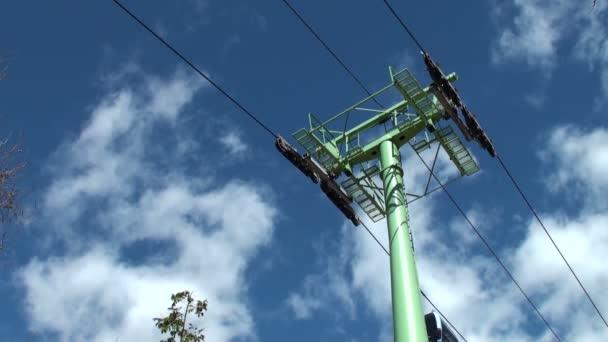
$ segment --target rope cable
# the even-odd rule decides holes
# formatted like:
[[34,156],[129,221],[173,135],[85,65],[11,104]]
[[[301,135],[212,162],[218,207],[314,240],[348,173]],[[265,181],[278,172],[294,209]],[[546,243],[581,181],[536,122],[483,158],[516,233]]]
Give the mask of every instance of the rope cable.
[[419,48],[421,52],[426,53],[425,49],[423,47],[419,41],[416,38],[413,33],[407,26],[405,23],[399,16],[394,9],[387,0],[383,0],[384,3],[392,14],[398,21],[402,27],[408,34],[418,47]]
[[[469,225],[473,230],[485,246],[491,253],[509,277],[536,312],[541,319],[559,342],[561,340],[557,334],[549,324],[537,307],[516,280],[506,266],[500,259],[497,254],[482,235],[465,213],[463,209],[458,204],[451,194],[447,189],[440,181],[437,176],[433,173],[433,177],[444,191],[444,192],[456,208],[465,219]],[[421,158],[422,163],[430,170],[428,164]]]
[[[466,338],[463,335],[451,322],[435,305],[421,289],[421,291],[422,296],[423,296],[427,301],[442,317],[456,332],[464,341],[464,342],[468,342]],[[379,247],[383,249],[386,254],[386,255],[390,257],[390,253],[387,249],[379,240],[367,226],[362,220],[361,223],[372,238],[375,240]]]
[[[277,134],[240,103],[219,85],[209,77],[188,59],[163,38],[152,29],[118,0],[111,0],[142,27],[151,34],[175,55],[189,66],[198,74],[206,80],[214,87],[273,137],[278,138]],[[532,302],[512,276],[505,266],[468,218],[464,212],[436,176],[432,174],[435,179],[445,192],[461,214],[462,214],[478,236],[495,257],[508,275],[526,298],[557,339],[561,340],[549,325],[537,308]],[[371,96],[371,92],[369,92],[363,84],[318,35],[286,0],[282,0],[286,5],[321,43],[359,85]],[[546,232],[573,274],[605,324],[606,322],[589,295],[559,249],[525,197],[523,193],[519,188],[499,157],[501,164],[526,201]],[[384,2],[403,27],[418,46],[424,53],[424,49],[387,1]],[[425,298],[446,320],[462,338],[466,340],[462,335],[441,312],[428,298],[423,292],[422,294]],[[382,248],[389,255],[391,255],[363,222],[362,223],[366,230]],[[420,155],[418,155],[421,159],[424,165],[431,171]],[[374,98],[373,100],[381,107],[384,107]]]
[[[507,175],[538,222],[554,247],[557,251],[571,273],[584,293],[598,315],[606,327],[608,327],[608,323],[593,300],[591,296],[581,281],[568,261],[559,248],[532,205],[512,175],[499,155],[496,156],[501,166]],[[407,26],[387,1],[388,0],[383,0],[384,3],[406,31],[418,46],[422,52],[426,53],[421,45]]]
[[[304,25],[307,29],[325,48],[334,58],[346,71],[355,81],[358,85],[364,89],[369,96],[373,95],[364,85],[362,82],[348,67],[325,42],[317,33],[300,14],[287,0],[281,0],[289,9],[294,16]],[[383,107],[375,98],[373,100],[378,106]]]
[[180,59],[193,69],[197,73],[210,83],[214,87],[253,120],[261,127],[274,137],[278,139],[278,135],[251,112],[248,110],[227,92],[208,76],[204,73],[186,57],[176,49],[167,41],[158,34],[133,13],[124,5],[119,0],[111,0],[142,27],[151,34]]
[[[222,88],[198,68],[193,63],[153,30],[118,0],[111,0],[146,30],[150,33],[179,58],[205,79],[221,93],[225,96],[246,114],[250,117],[260,126],[275,138],[279,137],[275,132],[262,122]],[[460,333],[432,302],[429,299],[423,291],[422,294],[425,298],[437,311],[458,333],[466,341],[466,340]],[[362,222],[367,231],[384,250],[389,255],[390,255],[385,248],[366,225]],[[362,83],[359,85],[363,86]]]
[[[370,97],[372,94],[360,80],[350,69],[337,55],[302,16],[287,0],[281,0],[288,7],[291,12],[308,30],[323,46],[338,63],[351,77]],[[467,340],[451,322],[434,304],[422,290],[421,293],[422,295],[429,303],[445,320],[458,334],[465,342],[467,342]],[[384,251],[390,257],[390,253],[367,226],[362,220],[361,223],[367,232]],[[375,98],[371,98],[380,108],[385,109],[385,107]]]
[[568,268],[570,272],[574,277],[582,290],[605,325],[608,327],[608,323],[596,305],[589,293],[560,249],[557,245],[552,236],[544,224],[534,208],[507,167],[500,156],[501,155],[497,155],[497,159],[510,180],[515,187],[543,230],[550,241],[553,245]]

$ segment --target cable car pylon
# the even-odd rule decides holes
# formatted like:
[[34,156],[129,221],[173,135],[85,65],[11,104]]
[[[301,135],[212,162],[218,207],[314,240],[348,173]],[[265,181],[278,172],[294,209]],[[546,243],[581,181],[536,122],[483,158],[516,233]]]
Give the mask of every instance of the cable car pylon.
[[[302,155],[281,136],[276,139],[276,147],[289,161],[321,188],[334,205],[355,225],[359,225],[360,219],[353,207],[353,202],[357,203],[363,212],[374,222],[387,218],[389,240],[394,342],[418,342],[437,341],[431,336],[444,336],[445,341],[455,341],[448,327],[436,322],[426,327],[410,230],[408,204],[436,190],[430,187],[430,175],[423,193],[419,194],[406,192],[403,179],[404,175],[399,149],[408,143],[418,154],[437,143],[437,149],[443,148],[460,173],[459,177],[472,175],[479,170],[479,166],[450,125],[441,126],[440,120],[449,120],[455,123],[466,141],[475,140],[494,157],[493,144],[459,98],[451,83],[457,80],[456,74],[444,75],[428,56],[424,56],[432,81],[431,85],[423,89],[407,69],[395,73],[389,68],[392,83],[322,123],[310,112],[308,116],[309,126],[296,131],[292,136],[306,152]],[[382,94],[395,89],[402,95],[403,100],[385,109],[376,109],[372,103]],[[343,122],[349,123],[349,116],[364,112],[365,120],[348,129]],[[385,127],[383,134],[373,133],[372,128]],[[457,109],[461,110],[465,120],[461,121],[457,114]],[[438,149],[430,173],[432,174],[438,154]],[[386,122],[392,123],[391,129],[386,129]]]

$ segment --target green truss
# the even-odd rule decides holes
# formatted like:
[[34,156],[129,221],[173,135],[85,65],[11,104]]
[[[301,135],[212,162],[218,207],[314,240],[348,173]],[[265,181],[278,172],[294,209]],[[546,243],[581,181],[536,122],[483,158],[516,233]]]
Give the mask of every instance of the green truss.
[[[443,148],[462,176],[469,176],[478,171],[479,167],[469,151],[464,146],[462,142],[451,126],[439,127],[439,121],[445,118],[441,105],[432,93],[429,87],[423,88],[407,69],[395,73],[389,68],[392,83],[324,122],[309,114],[309,127],[300,129],[293,134],[294,138],[304,149],[310,155],[328,171],[334,175],[346,174],[346,179],[341,182],[342,186],[374,223],[386,217],[383,188],[375,182],[380,171],[378,164],[379,146],[383,141],[390,140],[398,147],[409,143],[417,154],[437,143]],[[373,109],[364,107],[379,99],[385,92],[396,89],[404,99],[386,109]],[[352,113],[362,111],[375,114],[350,129],[346,127]],[[371,139],[366,135],[372,128],[384,125],[389,122],[393,127],[379,136]],[[423,194],[408,194],[408,202],[416,200],[438,189],[430,189],[430,176]],[[446,77],[452,83],[458,78],[452,73]],[[424,138],[418,138],[419,134],[424,134]],[[412,114],[407,111],[412,110],[417,114]],[[427,131],[432,132],[430,136]]]

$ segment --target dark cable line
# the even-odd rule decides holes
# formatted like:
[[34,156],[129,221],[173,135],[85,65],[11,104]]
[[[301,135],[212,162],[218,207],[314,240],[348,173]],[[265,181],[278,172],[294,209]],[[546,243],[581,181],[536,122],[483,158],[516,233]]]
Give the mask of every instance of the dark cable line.
[[[536,219],[555,248],[584,293],[587,298],[606,327],[608,327],[608,323],[586,289],[570,264],[565,257],[533,207],[504,163],[498,154],[497,158],[503,169],[513,184]],[[395,18],[399,21],[401,25],[406,31],[418,46],[422,52],[426,53],[421,45],[412,33],[387,1],[388,0],[382,0],[389,9]]]
[[[205,79],[221,93],[271,135],[277,139],[278,135],[242,105],[210,78],[206,75],[188,59],[166,41],[121,3],[117,0],[111,0],[117,5],[141,26],[156,38],[179,58]],[[480,238],[496,258],[503,268],[523,294],[558,340],[561,341],[539,311],[512,276],[491,248],[483,238],[452,197],[433,173],[433,176],[443,189]],[[365,87],[362,83],[335,54],[321,39],[286,0],[282,0],[289,8],[311,32],[324,46],[330,53],[355,80],[370,96],[372,95]],[[387,1],[384,1],[394,15],[423,52],[424,50],[407,27],[401,20]],[[464,339],[460,333],[449,321],[433,304],[423,292],[425,298],[446,320],[459,334]],[[363,224],[365,228],[381,247],[388,253],[388,252],[371,231]],[[588,297],[606,324],[606,322],[593,302],[585,289],[583,288]],[[578,279],[571,268],[568,263],[568,266],[578,281]],[[428,170],[428,165],[422,160]],[[382,107],[374,98],[373,100]],[[579,280],[579,284],[582,285]]]
[[[112,1],[121,8],[125,12],[145,29],[155,37],[166,47],[174,53],[178,57],[192,68],[197,73],[204,78],[246,114],[252,118],[259,125],[276,138],[279,136],[256,117],[224,90],[177,50],[166,41],[121,3],[116,0]],[[422,294],[431,305],[454,329],[466,342],[466,339],[462,335],[430,300],[423,291]],[[368,232],[389,256],[391,255],[366,225],[362,222],[365,228]],[[292,10],[294,9],[286,3]],[[330,48],[323,43],[328,49]],[[332,51],[332,55],[336,56]],[[351,72],[351,76],[355,76]],[[360,85],[364,85],[359,81]]]
[[[283,2],[289,9],[308,30],[325,48],[332,56],[352,78],[370,97],[372,94],[359,79],[324,41],[299,13],[287,0],[282,0]],[[467,340],[460,332],[432,302],[426,295],[425,293],[421,291],[422,294],[429,303],[452,327],[460,336],[466,342]],[[362,220],[361,223],[368,233],[385,252],[390,257],[390,253],[367,226]],[[374,98],[372,99],[380,108],[385,109],[385,107]]]
[[384,3],[392,14],[398,21],[402,27],[408,34],[415,43],[419,48],[421,52],[426,53],[425,49],[422,46],[418,40],[417,40],[412,32],[402,20],[391,5],[389,4],[387,0],[383,0]]
[[366,222],[361,221],[361,223],[365,229],[376,242],[385,252],[388,256],[390,256],[390,252],[387,249],[379,240],[367,226],[365,223]]
[[[131,17],[169,49],[183,61],[215,87],[219,91],[263,128],[276,138],[278,136],[269,127],[264,124],[238,102],[218,85],[207,76],[198,68],[178,51],[174,48],[141,20],[122,4],[118,0],[113,0],[115,4],[119,6],[123,10]],[[454,329],[466,342],[466,339],[460,333],[433,303],[426,295],[423,291],[422,294],[431,305]],[[390,257],[390,254],[382,244],[363,222],[362,223],[367,231]],[[371,93],[369,93],[370,97]]]
[[[342,61],[336,54],[324,41],[299,13],[287,0],[281,0],[289,9],[293,15],[297,17],[298,19],[308,30],[325,48],[334,58],[346,71],[355,81],[356,83],[364,89],[369,96],[373,95],[363,84],[360,80]],[[383,107],[375,98],[373,100],[378,106]]]
[[[421,291],[422,296],[427,300],[427,301],[456,332],[464,341],[464,342],[468,342],[466,338],[460,332],[449,320],[434,304],[422,290]],[[386,255],[390,257],[390,253],[387,249],[377,238],[373,233],[362,220],[361,223],[365,229],[369,234],[384,251]]]
[[[536,306],[522,288],[501,260],[493,249],[481,234],[476,227],[472,222],[467,216],[450,193],[435,175],[433,172],[433,177],[443,189],[445,193],[456,208],[465,219],[470,226],[486,247],[491,253],[501,266],[528,302],[534,309],[539,316],[558,341],[562,341],[544,317]],[[428,168],[429,168],[424,160],[422,160],[423,164]]]
[[[557,245],[535,210],[502,160],[498,154],[497,158],[503,169],[531,211],[549,239],[576,280],[579,285],[606,327],[608,327],[608,323],[604,317],[588,292],[573,269]],[[415,42],[422,52],[426,53],[425,51],[412,33],[394,10],[386,0],[382,0],[388,7],[391,12],[400,23],[401,25]],[[552,332],[554,331],[550,328]]]
[[460,332],[449,320],[433,303],[426,295],[421,289],[421,293],[422,295],[429,303],[443,318],[456,332],[464,341],[464,342],[468,342],[468,341]]
[[[561,340],[539,310],[505,266],[498,256],[479,232],[465,213],[437,177],[428,165],[420,155],[421,154],[416,153],[419,158],[453,203],[481,240],[508,275],[540,317],[547,327],[560,342]],[[322,44],[364,91],[369,94],[372,94],[337,55],[329,47],[312,28],[303,18],[286,0],[282,0],[297,17]],[[418,45],[424,53],[424,50],[407,27],[395,12],[389,4],[385,0],[385,2],[391,11],[396,17]],[[378,240],[370,230],[364,225],[365,228],[381,247],[388,253],[386,249]],[[384,108],[380,103],[379,105]]]
[[242,105],[210,78],[204,73],[187,58],[183,55],[170,44],[147,25],[139,18],[120,2],[117,0],[111,0],[141,26],[150,33],[179,58],[189,66],[197,73],[209,82],[214,87],[260,126],[275,138],[279,138],[277,134],[259,119]]
[[574,277],[590,302],[599,316],[608,328],[608,323],[592,299],[590,295],[569,263],[556,243],[529,200],[528,199],[499,155],[496,156],[503,169],[521,196],[551,242]]

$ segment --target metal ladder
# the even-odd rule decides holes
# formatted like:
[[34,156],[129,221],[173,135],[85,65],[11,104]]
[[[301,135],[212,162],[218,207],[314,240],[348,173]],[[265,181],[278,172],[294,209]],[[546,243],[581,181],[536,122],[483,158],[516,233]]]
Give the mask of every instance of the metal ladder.
[[316,161],[322,165],[325,169],[330,170],[337,160],[326,148],[322,142],[312,133],[310,133],[307,129],[303,128],[296,132],[292,135],[295,140],[305,149],[307,153],[311,155]]
[[465,147],[458,136],[456,135],[451,126],[447,126],[434,132],[436,138],[446,151],[450,158],[463,176],[469,176],[479,171],[479,167],[470,153]]
[[[372,178],[379,173],[379,169],[377,165],[375,165],[363,171],[363,175],[359,178],[353,176],[340,183],[345,190],[369,217],[374,223],[385,217],[385,211],[383,203],[382,192],[375,189],[376,185],[373,183]],[[372,193],[368,189],[374,189]]]
[[417,81],[406,68],[399,73],[392,75],[395,85],[404,98],[407,100],[409,105],[414,108],[417,114],[422,117],[427,117],[439,109],[437,107],[433,102]]

